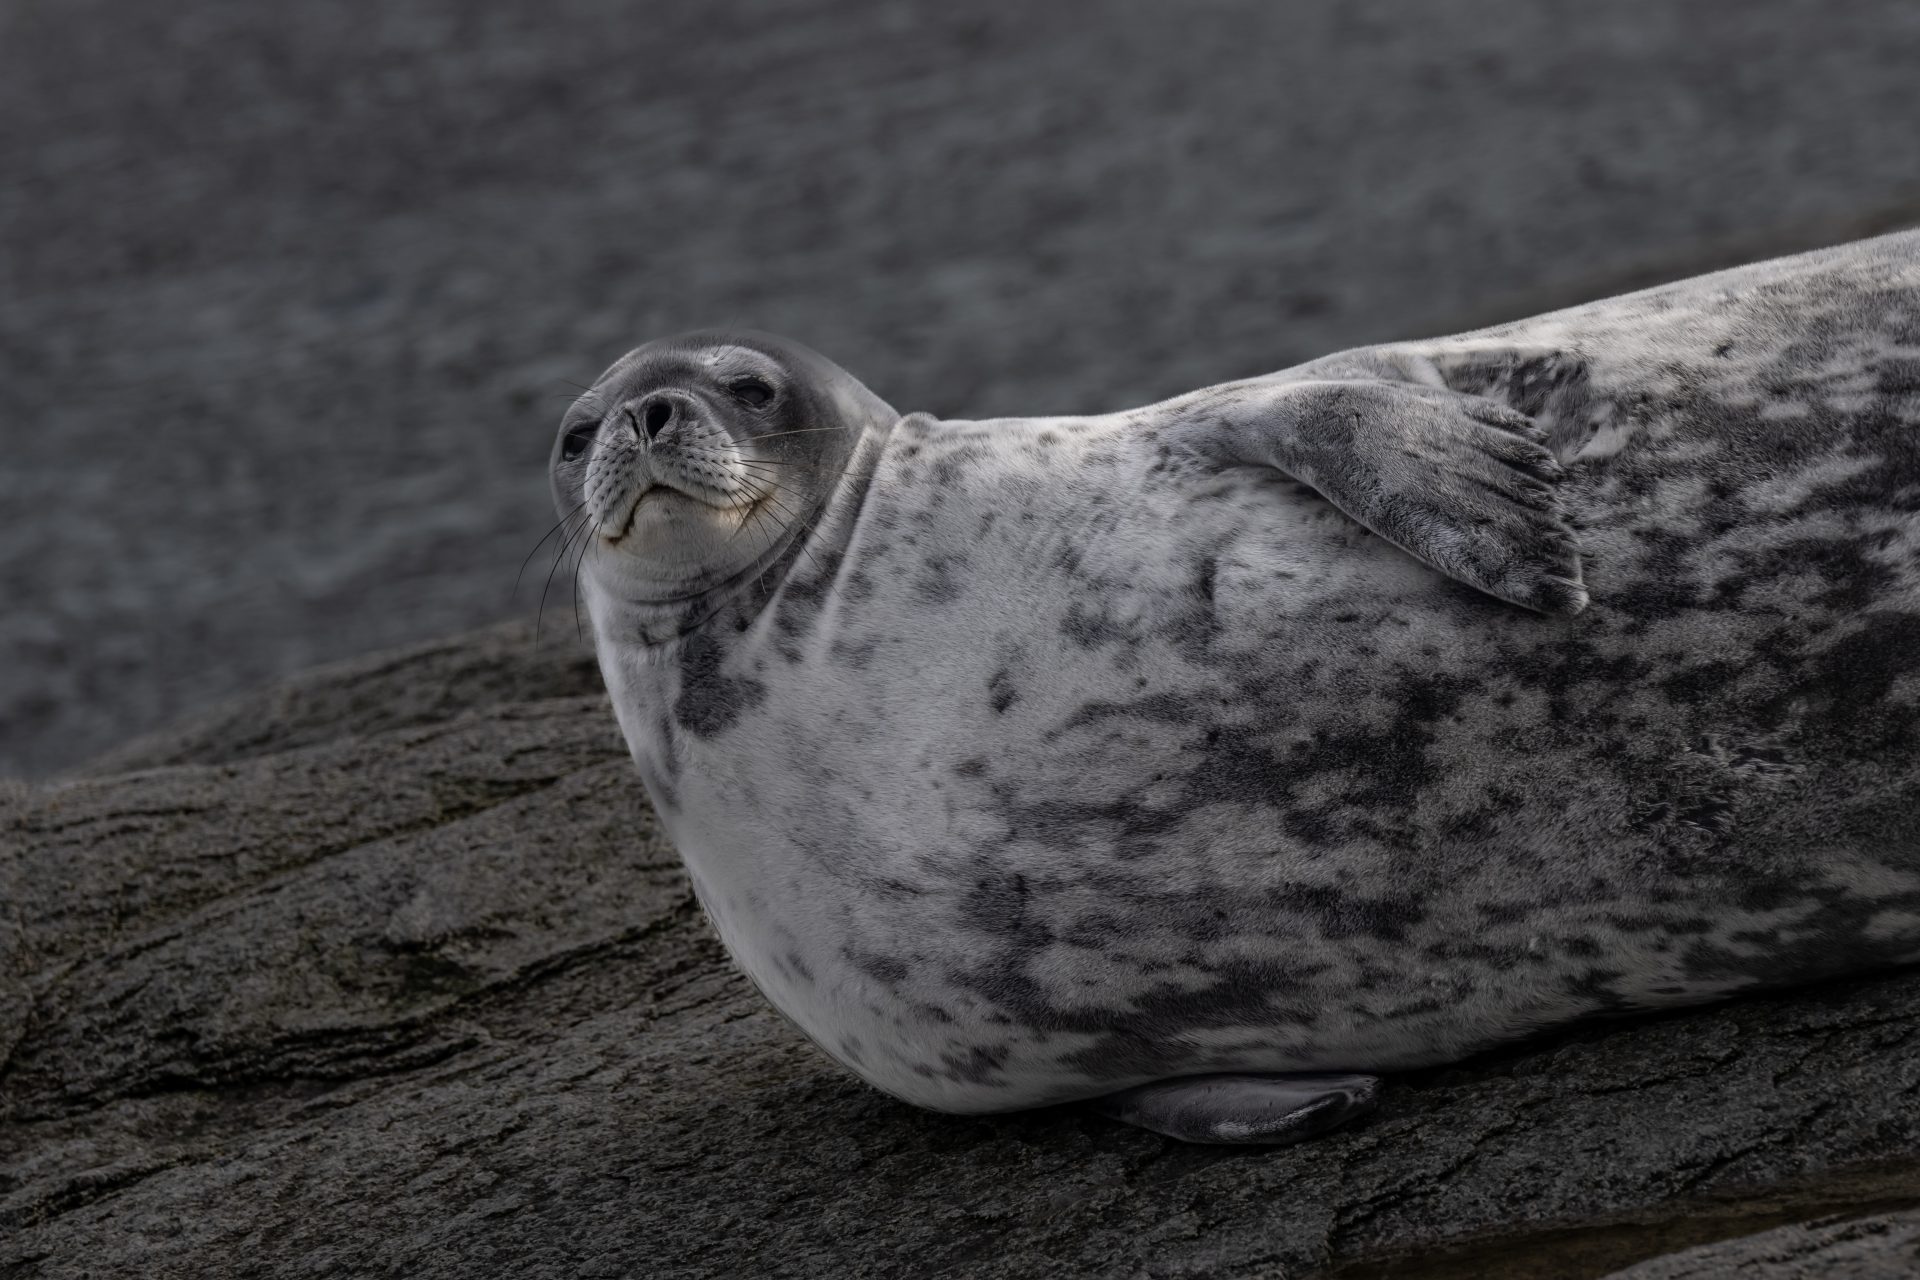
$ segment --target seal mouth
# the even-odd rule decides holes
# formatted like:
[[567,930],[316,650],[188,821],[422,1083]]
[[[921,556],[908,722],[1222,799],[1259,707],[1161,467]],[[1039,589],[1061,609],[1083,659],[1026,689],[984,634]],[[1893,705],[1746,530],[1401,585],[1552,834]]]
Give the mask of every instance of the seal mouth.
[[664,504],[670,509],[674,504],[689,504],[713,512],[725,514],[738,513],[742,527],[750,519],[763,500],[758,498],[746,503],[716,501],[696,493],[691,493],[670,483],[654,481],[649,483],[635,496],[619,528],[614,531],[602,530],[599,536],[609,545],[617,545],[628,537],[644,508],[660,509]]
[[[668,496],[678,492],[670,487],[656,482],[652,482],[645,485],[634,497],[628,506],[618,529],[610,531],[602,530],[601,536],[608,544],[618,544],[630,533],[643,506],[653,499],[652,505],[656,507]],[[654,498],[654,494],[660,494],[661,498]]]

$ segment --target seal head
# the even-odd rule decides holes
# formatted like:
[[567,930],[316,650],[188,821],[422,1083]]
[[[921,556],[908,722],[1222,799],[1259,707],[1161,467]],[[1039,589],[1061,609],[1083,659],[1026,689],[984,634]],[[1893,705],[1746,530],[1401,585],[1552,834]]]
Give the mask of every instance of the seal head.
[[865,431],[891,425],[899,415],[843,369],[798,343],[751,331],[701,331],[647,344],[628,353],[603,373],[563,416],[552,450],[549,472],[557,512],[591,527],[591,577],[618,598],[636,605],[680,606],[757,575],[803,534],[848,466]]

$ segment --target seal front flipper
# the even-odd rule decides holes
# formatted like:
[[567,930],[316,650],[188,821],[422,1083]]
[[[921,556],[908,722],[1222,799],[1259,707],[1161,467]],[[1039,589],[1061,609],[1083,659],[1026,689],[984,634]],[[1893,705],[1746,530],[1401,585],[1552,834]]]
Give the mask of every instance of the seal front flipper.
[[1236,384],[1223,399],[1200,405],[1231,462],[1269,465],[1312,486],[1344,513],[1446,576],[1500,599],[1548,614],[1575,615],[1587,604],[1577,536],[1567,521],[1559,489],[1564,474],[1532,420],[1492,400],[1414,381],[1316,380]]
[[1324,1074],[1217,1074],[1177,1078],[1140,1086],[1095,1100],[1090,1105],[1097,1113],[1182,1141],[1205,1144],[1282,1145],[1318,1135],[1374,1109],[1380,1080],[1370,1075]]

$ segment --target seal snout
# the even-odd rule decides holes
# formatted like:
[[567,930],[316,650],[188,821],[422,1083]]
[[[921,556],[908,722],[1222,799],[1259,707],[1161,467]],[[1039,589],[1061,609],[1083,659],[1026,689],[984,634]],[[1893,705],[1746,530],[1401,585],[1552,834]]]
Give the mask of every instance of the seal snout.
[[679,425],[683,427],[697,417],[691,398],[684,394],[661,389],[642,397],[627,407],[627,412],[637,434],[649,442],[655,441],[668,427]]
[[587,464],[583,490],[601,538],[648,556],[684,541],[691,516],[681,502],[690,502],[721,513],[742,513],[771,488],[770,469],[762,463],[757,470],[743,458],[727,408],[689,386],[657,385],[640,389],[620,405]]

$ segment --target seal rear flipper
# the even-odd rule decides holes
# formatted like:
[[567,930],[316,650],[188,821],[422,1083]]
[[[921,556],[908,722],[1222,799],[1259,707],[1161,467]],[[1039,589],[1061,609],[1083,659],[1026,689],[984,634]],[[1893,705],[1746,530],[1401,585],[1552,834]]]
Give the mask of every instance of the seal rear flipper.
[[1373,1109],[1380,1081],[1370,1075],[1326,1074],[1218,1074],[1176,1078],[1128,1089],[1093,1101],[1090,1106],[1096,1113],[1190,1143],[1244,1145],[1283,1145],[1321,1134]]
[[1244,401],[1227,425],[1234,460],[1263,462],[1312,486],[1344,513],[1442,574],[1497,598],[1547,614],[1573,615],[1587,604],[1577,536],[1566,518],[1561,495],[1562,470],[1531,419],[1489,399],[1419,383],[1358,380],[1268,384],[1265,394]]

